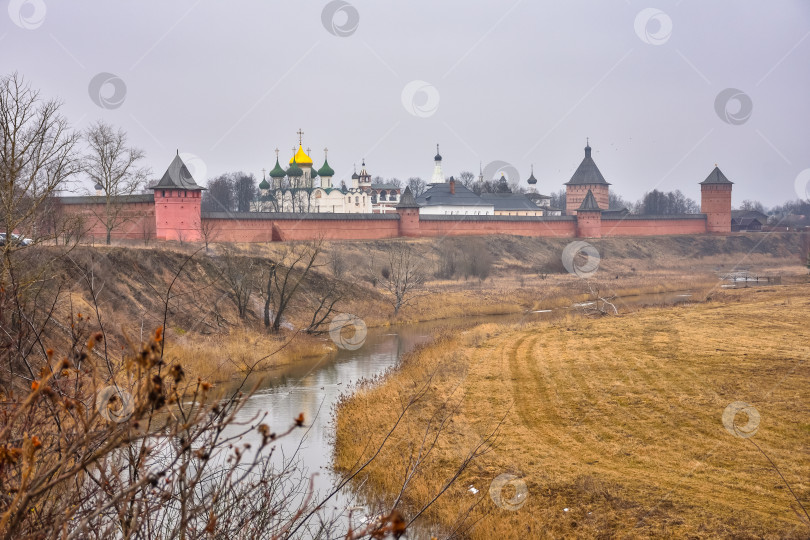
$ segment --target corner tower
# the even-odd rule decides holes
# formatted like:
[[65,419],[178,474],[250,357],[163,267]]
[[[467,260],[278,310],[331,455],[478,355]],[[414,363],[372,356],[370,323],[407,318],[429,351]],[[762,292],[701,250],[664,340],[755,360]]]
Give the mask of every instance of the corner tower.
[[609,186],[593,160],[591,156],[591,148],[586,141],[585,156],[570,180],[566,184],[566,215],[576,215],[588,192],[591,192],[598,206],[605,210],[609,208]]
[[154,192],[156,231],[156,238],[163,240],[201,241],[201,192],[205,189],[197,184],[179,155],[179,150],[178,153],[161,179],[156,185],[150,187]]
[[707,216],[707,233],[731,233],[731,198],[733,182],[729,181],[716,165],[714,169],[704,181],[700,183],[701,187],[701,212]]

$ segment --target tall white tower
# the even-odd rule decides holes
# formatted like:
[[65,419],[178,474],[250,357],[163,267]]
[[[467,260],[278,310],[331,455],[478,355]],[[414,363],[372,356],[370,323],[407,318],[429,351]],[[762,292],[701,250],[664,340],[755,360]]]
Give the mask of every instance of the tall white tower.
[[432,178],[430,183],[445,183],[445,178],[442,169],[442,157],[439,152],[439,144],[437,144],[437,153],[434,158],[434,170]]

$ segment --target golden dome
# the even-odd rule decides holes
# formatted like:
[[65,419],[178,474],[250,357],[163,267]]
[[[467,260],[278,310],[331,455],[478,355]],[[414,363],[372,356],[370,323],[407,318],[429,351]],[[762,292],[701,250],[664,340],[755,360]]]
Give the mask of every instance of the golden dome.
[[313,162],[311,158],[305,153],[301,145],[299,145],[299,148],[294,157],[290,159],[289,164],[293,164],[294,161],[298,165],[308,165],[312,166]]

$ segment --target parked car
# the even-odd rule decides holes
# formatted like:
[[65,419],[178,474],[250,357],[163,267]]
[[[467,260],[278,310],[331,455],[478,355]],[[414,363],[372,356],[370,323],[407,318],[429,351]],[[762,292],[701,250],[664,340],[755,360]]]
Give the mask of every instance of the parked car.
[[[19,235],[12,233],[11,236],[11,244],[21,246],[30,246],[33,242],[31,239],[23,237]],[[0,233],[0,246],[5,246],[7,239],[7,233]]]

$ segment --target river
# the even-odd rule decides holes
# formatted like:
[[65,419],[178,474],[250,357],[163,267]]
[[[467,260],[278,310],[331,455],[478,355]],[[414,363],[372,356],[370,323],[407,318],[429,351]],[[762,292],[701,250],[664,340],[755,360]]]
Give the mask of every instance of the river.
[[[260,417],[275,431],[285,431],[300,412],[304,414],[306,427],[276,442],[285,457],[296,455],[301,474],[305,477],[314,476],[315,500],[332,490],[339,478],[331,469],[334,435],[332,412],[341,395],[350,391],[357,382],[380,375],[397,364],[400,358],[420,344],[430,341],[439,328],[460,328],[483,322],[503,323],[524,321],[529,322],[565,315],[577,310],[568,309],[542,310],[518,314],[435,321],[387,328],[369,329],[363,346],[356,350],[341,349],[323,358],[307,360],[292,368],[286,367],[282,374],[267,373],[263,386],[251,396],[237,418],[238,422],[247,422]],[[614,301],[620,311],[646,304],[671,304],[689,301],[691,294],[688,290],[628,297]],[[354,516],[363,515],[362,508],[356,506],[351,490],[346,489],[329,503],[327,512],[344,512],[347,507],[356,507]]]

